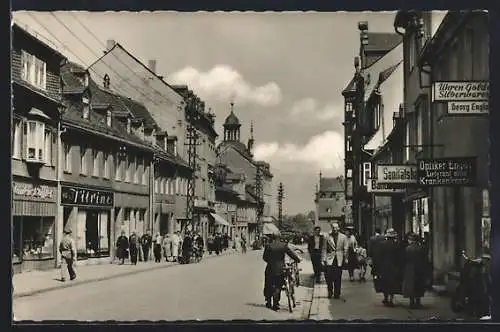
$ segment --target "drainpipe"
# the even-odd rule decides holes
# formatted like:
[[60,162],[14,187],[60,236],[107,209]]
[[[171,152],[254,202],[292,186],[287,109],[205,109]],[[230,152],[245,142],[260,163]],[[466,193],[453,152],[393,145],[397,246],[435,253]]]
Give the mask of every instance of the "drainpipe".
[[57,159],[56,172],[57,194],[57,203],[56,201],[57,216],[54,233],[55,255],[55,267],[57,268],[61,262],[61,257],[58,249],[59,243],[62,238],[62,234],[64,225],[64,214],[62,210],[63,208],[61,204],[61,196],[62,160],[63,155],[62,146],[61,135],[65,133],[67,129],[66,128],[62,129],[60,118],[58,122],[57,135]]

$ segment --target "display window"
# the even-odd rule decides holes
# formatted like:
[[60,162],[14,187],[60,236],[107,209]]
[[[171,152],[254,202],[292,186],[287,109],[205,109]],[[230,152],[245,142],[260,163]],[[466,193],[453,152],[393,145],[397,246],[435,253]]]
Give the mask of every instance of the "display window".
[[18,263],[24,260],[41,260],[54,258],[54,236],[55,217],[15,216],[14,216],[13,219],[12,254],[13,262]]

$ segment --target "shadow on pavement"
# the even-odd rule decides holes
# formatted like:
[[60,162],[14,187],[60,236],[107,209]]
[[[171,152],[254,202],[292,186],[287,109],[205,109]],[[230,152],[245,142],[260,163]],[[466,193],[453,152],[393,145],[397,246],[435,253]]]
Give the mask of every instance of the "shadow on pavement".
[[259,308],[264,308],[266,307],[265,304],[261,303],[263,304],[253,303],[245,303],[246,306],[249,306]]

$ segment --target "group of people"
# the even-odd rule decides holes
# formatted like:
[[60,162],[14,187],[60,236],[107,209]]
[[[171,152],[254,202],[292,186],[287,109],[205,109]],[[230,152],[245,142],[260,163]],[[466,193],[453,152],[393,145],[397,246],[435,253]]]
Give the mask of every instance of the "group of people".
[[399,294],[410,299],[410,308],[421,308],[421,299],[424,295],[430,278],[430,265],[427,255],[426,245],[416,233],[408,233],[404,238],[400,239],[397,232],[390,227],[385,234],[381,234],[380,229],[376,229],[375,235],[370,239],[369,248],[369,255],[371,258],[371,264],[375,290],[384,295],[383,304],[390,307],[394,307],[394,295]]
[[120,264],[124,264],[125,260],[130,257],[131,264],[136,265],[138,261],[143,261],[148,262],[151,247],[155,262],[160,263],[163,257],[168,262],[188,262],[193,254],[203,256],[204,241],[199,232],[186,232],[184,237],[182,237],[180,231],[165,234],[162,236],[158,233],[153,237],[147,232],[139,238],[134,231],[128,238],[123,230],[117,240],[116,246],[117,250],[117,257],[120,261]]
[[218,255],[229,248],[229,235],[227,234],[223,234],[219,232],[215,232],[217,233],[210,234],[207,239],[207,250],[211,255],[213,251],[214,252]]

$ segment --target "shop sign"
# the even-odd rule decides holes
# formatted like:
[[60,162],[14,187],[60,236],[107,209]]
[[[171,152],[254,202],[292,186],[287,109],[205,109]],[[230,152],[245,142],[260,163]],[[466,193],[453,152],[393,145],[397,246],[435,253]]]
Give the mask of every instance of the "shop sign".
[[481,81],[470,81],[468,82],[435,82],[433,85],[433,101],[437,102],[462,101],[489,101],[489,82]]
[[418,184],[425,186],[474,186],[476,183],[476,157],[464,157],[460,158],[423,159],[418,161]]
[[375,179],[371,179],[368,183],[367,190],[368,192],[376,194],[401,194],[405,193],[407,185],[402,183],[380,183]]
[[208,208],[208,201],[206,200],[195,199],[194,204],[195,207],[202,208]]
[[31,183],[27,183],[13,182],[13,195],[20,196],[24,198],[39,199],[47,199],[51,200],[55,199],[55,188],[45,185],[36,185]]
[[377,171],[377,184],[412,184],[417,183],[417,165],[385,165],[379,164],[376,165]]
[[464,115],[469,114],[473,115],[488,114],[489,112],[489,103],[486,101],[477,101],[479,102],[471,101],[454,101],[452,102],[448,102],[447,110],[449,115]]
[[66,205],[93,206],[91,207],[112,207],[114,204],[114,194],[113,192],[69,186],[61,186],[61,204]]

